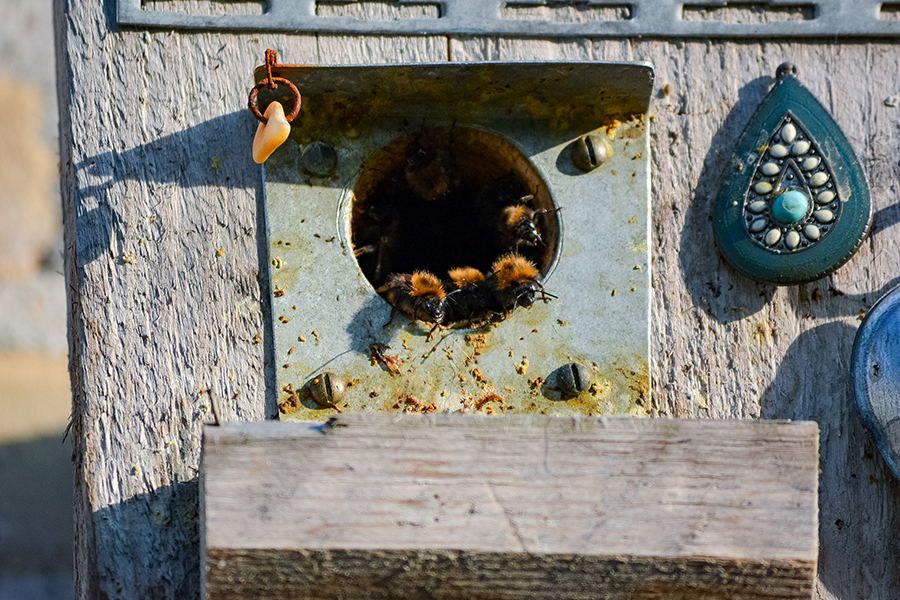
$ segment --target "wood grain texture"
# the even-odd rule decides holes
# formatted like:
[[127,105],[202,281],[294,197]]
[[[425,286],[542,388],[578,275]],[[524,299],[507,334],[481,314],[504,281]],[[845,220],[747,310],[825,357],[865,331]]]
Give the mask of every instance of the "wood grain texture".
[[[374,38],[121,31],[115,25],[113,0],[55,0],[61,125],[60,138],[65,223],[76,492],[77,591],[82,598],[194,598],[199,594],[198,466],[201,423],[210,417],[205,389],[214,389],[228,418],[257,419],[275,415],[273,361],[265,355],[267,328],[260,171],[248,157],[254,125],[244,107],[253,67],[261,63],[265,48],[275,48],[286,63],[373,63],[407,60],[648,60],[658,75],[653,112],[653,238],[654,323],[652,335],[653,414],[690,417],[815,419],[821,426],[820,543],[817,598],[891,600],[900,580],[900,490],[862,426],[846,385],[850,351],[860,314],[897,281],[900,210],[895,205],[900,177],[900,88],[896,80],[900,59],[897,44],[529,40],[457,37]],[[801,81],[823,102],[843,128],[869,176],[876,213],[874,231],[857,256],[831,276],[813,284],[783,289],[753,283],[730,271],[712,246],[711,207],[719,174],[740,131],[771,84],[776,66],[786,59],[798,64]]]
[[[454,415],[407,416],[347,414],[323,424],[233,423],[205,429],[201,491],[206,587],[209,598],[352,597],[422,597],[417,590],[425,585],[433,598],[585,597],[630,598],[676,597],[811,598],[816,561],[818,436],[816,423],[688,420],[497,418]],[[395,583],[392,572],[409,564],[406,575]]]

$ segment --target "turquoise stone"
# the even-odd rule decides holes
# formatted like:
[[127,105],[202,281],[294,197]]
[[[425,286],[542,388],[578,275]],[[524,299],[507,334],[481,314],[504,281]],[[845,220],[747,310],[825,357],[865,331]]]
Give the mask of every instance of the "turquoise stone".
[[796,190],[789,190],[778,196],[773,205],[773,216],[779,221],[786,224],[795,223],[803,219],[809,210],[810,200],[807,195],[800,191]]

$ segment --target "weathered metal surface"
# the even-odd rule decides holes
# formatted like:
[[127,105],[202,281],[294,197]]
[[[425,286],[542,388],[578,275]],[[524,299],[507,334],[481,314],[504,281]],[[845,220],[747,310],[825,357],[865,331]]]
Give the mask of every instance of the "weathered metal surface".
[[[652,83],[652,69],[644,64],[600,63],[488,64],[358,67],[279,67],[274,74],[293,80],[303,95],[303,110],[293,124],[292,139],[274,153],[265,166],[266,195],[275,352],[281,402],[291,399],[282,418],[304,420],[329,418],[336,409],[320,408],[302,389],[318,372],[329,371],[348,384],[340,410],[363,411],[405,411],[508,410],[556,415],[587,414],[646,414],[649,410],[649,139],[646,116]],[[386,329],[391,309],[360,271],[351,244],[350,219],[353,191],[371,155],[420,126],[492,131],[515,146],[535,169],[559,213],[559,249],[543,280],[546,290],[560,298],[515,311],[511,317],[488,329],[449,329],[429,340],[427,327],[398,315]],[[612,150],[607,161],[595,171],[583,174],[570,163],[571,142],[592,131],[606,138]],[[574,361],[590,370],[591,389],[566,401],[551,374]],[[320,142],[336,150],[337,167],[329,177],[310,175],[300,167],[303,149]],[[370,344],[383,343],[401,360],[396,376],[371,358]]]
[[[118,24],[150,27],[213,30],[240,30],[424,35],[429,34],[477,34],[552,37],[575,37],[744,38],[884,37],[900,37],[900,22],[883,17],[882,3],[874,0],[772,0],[749,3],[720,0],[633,0],[611,3],[605,0],[564,1],[539,0],[399,0],[395,5],[434,6],[434,18],[400,18],[373,20],[319,15],[321,5],[347,3],[327,0],[268,0],[260,14],[229,14],[210,16],[167,10],[145,10],[142,0],[117,0]],[[702,13],[731,5],[744,6],[756,7],[759,13],[792,14],[795,18],[765,22],[737,23],[703,18]],[[526,10],[534,7],[567,8],[580,12],[598,10],[571,21],[525,14]],[[684,18],[685,9],[701,16],[694,20]],[[521,16],[516,15],[516,9],[525,9]]]

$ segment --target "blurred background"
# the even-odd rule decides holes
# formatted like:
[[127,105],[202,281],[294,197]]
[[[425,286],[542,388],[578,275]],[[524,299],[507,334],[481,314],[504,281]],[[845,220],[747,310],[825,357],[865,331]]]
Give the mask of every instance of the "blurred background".
[[55,58],[51,2],[47,0],[0,0],[0,106],[5,107],[0,113],[0,600],[74,599],[71,443],[63,437],[70,410],[71,395],[67,370],[66,315],[59,180]]

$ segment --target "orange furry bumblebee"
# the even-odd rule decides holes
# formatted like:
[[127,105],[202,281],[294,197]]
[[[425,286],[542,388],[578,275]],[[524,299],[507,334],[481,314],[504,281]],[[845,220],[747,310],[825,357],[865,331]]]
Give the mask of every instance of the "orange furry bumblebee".
[[397,310],[413,320],[418,320],[435,325],[432,330],[442,324],[445,317],[446,295],[441,280],[428,271],[416,271],[411,274],[390,274],[384,286],[377,290],[393,306],[391,316],[385,327],[389,326]]
[[542,209],[535,210],[529,205],[535,196],[527,195],[520,198],[516,203],[508,205],[501,209],[497,221],[497,231],[504,246],[518,252],[520,246],[536,247],[544,243],[537,224],[537,218],[549,212],[554,212],[559,209],[552,210]]
[[450,281],[447,285],[449,292],[447,296],[447,321],[452,323],[470,320],[483,315],[492,311],[492,296],[486,284],[486,276],[480,271],[472,267],[460,267],[447,271]]
[[485,275],[480,271],[472,267],[460,267],[448,270],[448,275],[456,288],[463,289],[469,286],[475,286],[481,284],[485,281]]
[[495,299],[502,310],[507,312],[511,311],[517,306],[528,308],[533,304],[535,294],[539,292],[544,300],[555,297],[545,292],[539,280],[540,274],[535,264],[518,253],[509,253],[498,259],[493,265],[492,269],[495,279],[493,287]]

